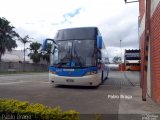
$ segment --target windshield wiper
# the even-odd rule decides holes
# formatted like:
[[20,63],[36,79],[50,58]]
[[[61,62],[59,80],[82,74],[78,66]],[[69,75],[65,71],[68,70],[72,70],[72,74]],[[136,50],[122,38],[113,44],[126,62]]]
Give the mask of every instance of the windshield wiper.
[[77,61],[80,66],[81,67],[82,67],[82,63],[80,59],[80,57],[78,57],[78,55],[75,49],[75,46],[74,49],[75,57],[74,55],[72,59],[75,58],[78,60],[79,61]]
[[57,65],[59,66],[57,67],[61,67],[65,65],[66,66],[70,66],[70,64],[68,60],[71,60],[68,58],[64,58],[60,60],[61,61],[56,64]]

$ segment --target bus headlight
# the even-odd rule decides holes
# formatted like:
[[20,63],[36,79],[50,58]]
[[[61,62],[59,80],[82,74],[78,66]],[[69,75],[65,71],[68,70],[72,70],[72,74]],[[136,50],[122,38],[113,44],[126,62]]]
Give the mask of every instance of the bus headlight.
[[90,71],[85,74],[86,75],[92,75],[98,73],[95,71]]
[[56,72],[54,71],[49,71],[50,74],[56,74]]

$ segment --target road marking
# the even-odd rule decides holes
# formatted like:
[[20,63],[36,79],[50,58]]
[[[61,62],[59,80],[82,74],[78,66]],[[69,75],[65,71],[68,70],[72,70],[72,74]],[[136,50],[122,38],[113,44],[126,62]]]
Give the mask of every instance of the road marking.
[[45,83],[50,84],[52,82],[39,82],[41,83]]
[[[17,82],[10,82],[0,83],[0,85],[4,85],[13,84],[23,83],[36,82],[34,81],[19,81]],[[41,82],[43,81],[39,82],[41,81],[35,83],[41,83],[50,84],[50,82]]]
[[31,81],[20,81],[18,82],[12,82],[0,83],[0,85],[4,85],[13,84],[22,83],[29,82]]
[[136,85],[130,81],[125,72],[124,74],[123,74],[125,78],[130,84],[130,85],[134,87]]

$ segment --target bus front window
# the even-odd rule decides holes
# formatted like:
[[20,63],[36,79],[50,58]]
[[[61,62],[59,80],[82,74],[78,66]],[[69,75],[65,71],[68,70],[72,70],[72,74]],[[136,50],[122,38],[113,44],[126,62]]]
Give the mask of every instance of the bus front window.
[[56,49],[54,54],[52,55],[51,56],[51,64],[52,66],[61,67],[87,67],[96,66],[96,62],[95,55],[96,57],[95,48],[95,41],[93,40],[67,40],[63,41],[57,41],[58,48]]

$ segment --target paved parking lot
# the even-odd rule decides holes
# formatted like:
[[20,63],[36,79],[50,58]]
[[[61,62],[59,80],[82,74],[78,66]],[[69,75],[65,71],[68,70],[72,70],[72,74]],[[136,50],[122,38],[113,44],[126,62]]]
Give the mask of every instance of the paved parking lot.
[[20,100],[26,100],[32,103],[36,103],[36,102],[44,104],[48,106],[53,106],[51,107],[60,106],[64,110],[73,109],[77,110],[82,114],[91,114],[95,113],[104,114],[132,114],[155,113],[160,113],[160,106],[155,103],[148,97],[147,102],[143,102],[141,99],[141,90],[139,86],[139,72],[110,72],[109,77],[104,83],[97,88],[83,87],[75,87],[67,86],[53,87],[48,81],[48,73],[42,73],[22,74],[0,75],[0,98],[12,98]]

